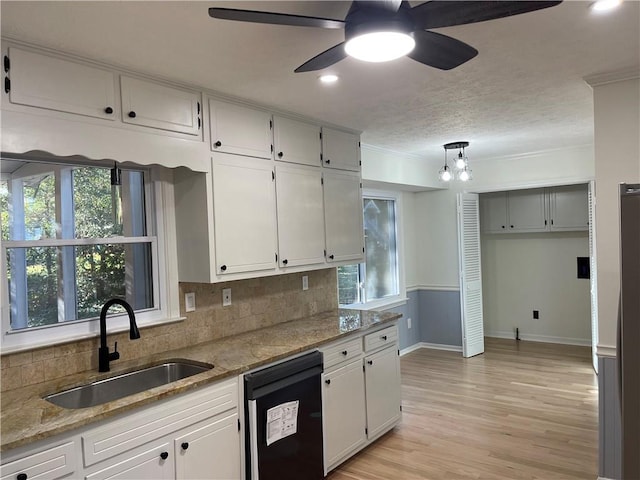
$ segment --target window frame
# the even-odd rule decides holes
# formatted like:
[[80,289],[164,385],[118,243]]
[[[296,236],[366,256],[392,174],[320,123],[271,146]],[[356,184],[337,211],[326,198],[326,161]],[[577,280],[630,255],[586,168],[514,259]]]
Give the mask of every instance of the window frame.
[[[174,203],[172,174],[170,170],[159,166],[132,165],[131,168],[143,172],[146,178],[144,186],[147,229],[147,237],[117,237],[117,241],[108,238],[98,239],[56,239],[4,241],[0,241],[0,266],[3,278],[0,294],[1,301],[0,324],[2,328],[0,345],[2,354],[91,338],[99,335],[99,323],[98,318],[74,320],[51,325],[15,330],[11,330],[9,295],[6,277],[7,268],[6,249],[14,247],[37,246],[88,245],[107,242],[124,244],[131,243],[147,243],[151,244],[152,262],[152,286],[154,298],[154,308],[136,311],[136,320],[139,327],[163,324],[181,320],[179,309],[177,273],[177,252],[176,248]],[[88,160],[70,162],[65,159],[49,158],[21,159],[33,161],[61,165],[111,168],[114,163]],[[109,314],[108,333],[128,330],[130,324],[125,312]]]
[[[363,189],[362,196],[362,208],[364,217],[364,199],[370,199],[391,200],[395,202],[395,223],[396,245],[397,276],[398,278],[398,293],[384,298],[349,304],[339,304],[340,308],[367,310],[385,310],[404,305],[407,303],[406,286],[404,271],[404,224],[402,198],[402,192],[398,191],[394,191],[371,189]],[[364,271],[366,276],[366,253],[365,251],[364,261],[357,264],[360,273]],[[360,299],[363,296],[364,286],[360,287]]]

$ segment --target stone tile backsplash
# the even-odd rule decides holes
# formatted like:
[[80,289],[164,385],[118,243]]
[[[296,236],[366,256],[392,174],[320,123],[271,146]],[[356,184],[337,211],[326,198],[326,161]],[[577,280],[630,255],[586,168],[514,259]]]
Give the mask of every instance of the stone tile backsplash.
[[[108,340],[110,347],[117,340],[122,360],[131,360],[166,351],[229,336],[288,321],[302,318],[336,308],[338,304],[336,269],[329,269],[213,284],[180,283],[179,290],[181,315],[187,318],[181,322],[142,329],[140,339],[134,341],[128,340],[128,331],[110,335]],[[5,391],[60,378],[71,374],[97,369],[98,338],[84,340],[5,355],[0,358],[1,373],[0,390]],[[184,293],[195,292],[196,312],[184,313]],[[222,307],[222,288],[232,288],[232,306]],[[309,290],[302,291],[302,275],[309,276]]]

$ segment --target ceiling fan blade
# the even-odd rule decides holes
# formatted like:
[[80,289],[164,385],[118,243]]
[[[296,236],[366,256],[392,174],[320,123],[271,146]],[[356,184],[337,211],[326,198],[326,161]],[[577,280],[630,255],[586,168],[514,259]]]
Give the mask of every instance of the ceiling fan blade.
[[443,0],[432,0],[412,8],[410,13],[414,20],[417,29],[429,29],[474,23],[517,15],[551,7],[558,5],[562,1],[465,1]]
[[449,70],[457,67],[475,57],[479,53],[476,49],[465,43],[451,37],[434,32],[428,31],[414,31],[414,37],[416,44],[415,49],[406,56],[418,62],[443,70]]
[[256,23],[294,26],[313,27],[331,29],[340,29],[344,28],[344,21],[317,17],[313,17],[294,15],[280,13],[220,8],[213,7],[208,9],[209,15],[214,18]]
[[347,55],[344,49],[344,41],[319,54],[295,69],[295,73],[299,73],[320,70],[330,66],[344,59]]

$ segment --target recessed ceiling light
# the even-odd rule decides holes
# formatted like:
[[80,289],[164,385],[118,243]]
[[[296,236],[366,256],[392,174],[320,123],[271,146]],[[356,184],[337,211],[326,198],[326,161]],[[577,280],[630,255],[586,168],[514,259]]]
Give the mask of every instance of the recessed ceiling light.
[[601,12],[608,11],[614,9],[619,6],[622,2],[622,0],[596,0],[591,6],[592,11]]
[[320,81],[323,83],[334,83],[338,80],[338,76],[334,74],[324,74],[319,77]]

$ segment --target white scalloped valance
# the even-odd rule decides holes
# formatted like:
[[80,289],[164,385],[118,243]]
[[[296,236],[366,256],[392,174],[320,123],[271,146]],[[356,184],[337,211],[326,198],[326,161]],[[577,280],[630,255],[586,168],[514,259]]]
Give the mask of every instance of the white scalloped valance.
[[208,146],[205,142],[118,127],[113,125],[100,125],[88,122],[70,120],[10,110],[1,110],[1,151],[8,156],[27,156],[34,152],[41,156],[43,152],[59,157],[85,157],[92,160],[105,160],[142,165],[159,165],[170,168],[186,167],[194,171],[207,172],[210,168],[210,154]]

